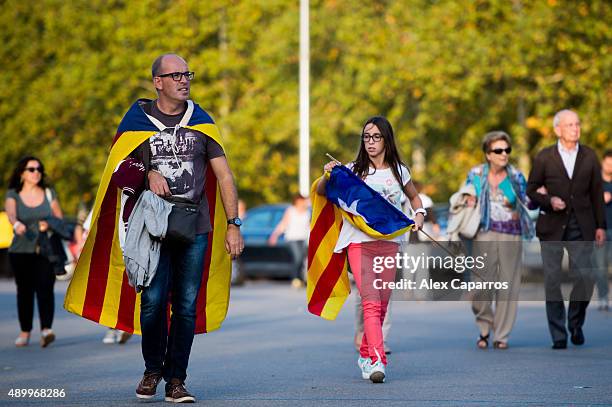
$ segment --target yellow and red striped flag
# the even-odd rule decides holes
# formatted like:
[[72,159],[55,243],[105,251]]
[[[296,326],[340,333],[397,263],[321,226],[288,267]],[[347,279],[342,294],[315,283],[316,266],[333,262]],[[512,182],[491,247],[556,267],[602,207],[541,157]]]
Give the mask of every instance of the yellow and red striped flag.
[[350,287],[347,270],[347,262],[345,253],[333,253],[341,229],[343,220],[341,211],[323,196],[317,195],[316,186],[320,179],[316,179],[312,187],[310,196],[311,198],[312,212],[308,250],[307,293],[308,311],[325,319],[332,320],[336,318],[345,301],[350,293]]
[[[158,131],[145,114],[137,100],[126,114],[118,128],[102,177],[94,204],[90,231],[65,297],[64,306],[68,311],[103,325],[129,332],[140,334],[140,295],[129,285],[118,236],[120,209],[120,191],[110,181],[114,170],[132,151]],[[204,333],[220,328],[228,310],[231,267],[230,258],[224,247],[226,219],[215,174],[208,165],[207,170],[205,195],[208,200],[212,230],[209,235],[202,276],[202,284],[198,295],[195,333]],[[196,130],[213,139],[223,148],[219,132],[211,117],[195,103],[193,112],[186,127]]]

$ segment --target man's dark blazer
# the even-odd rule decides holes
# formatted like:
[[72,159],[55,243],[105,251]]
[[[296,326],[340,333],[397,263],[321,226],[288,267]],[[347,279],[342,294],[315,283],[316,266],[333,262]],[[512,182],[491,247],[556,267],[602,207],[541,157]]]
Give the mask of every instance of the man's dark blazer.
[[[536,233],[541,241],[561,241],[572,209],[573,209],[582,233],[583,240],[588,241],[594,240],[596,228],[605,228],[603,192],[603,187],[600,167],[598,159],[594,151],[580,143],[573,174],[571,180],[568,176],[556,144],[540,151],[534,159],[533,166],[528,178],[527,194],[529,198],[539,204],[541,211],[536,226]],[[564,211],[553,211],[550,202],[552,196],[560,197],[567,205]],[[546,187],[547,195],[540,194],[535,191],[542,186]]]

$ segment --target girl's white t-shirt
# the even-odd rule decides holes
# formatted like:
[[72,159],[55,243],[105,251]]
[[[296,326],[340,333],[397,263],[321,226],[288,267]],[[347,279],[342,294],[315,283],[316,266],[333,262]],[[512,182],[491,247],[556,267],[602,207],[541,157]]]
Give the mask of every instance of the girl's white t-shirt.
[[[404,193],[403,191],[404,187],[411,179],[408,169],[401,164],[399,167],[402,185],[398,183],[391,168],[374,170],[371,166],[370,171],[364,180],[366,184],[376,191],[388,201],[401,211],[401,200]],[[376,240],[353,226],[349,221],[344,220],[334,251],[334,252],[339,253],[351,243],[357,243]],[[398,236],[391,240],[399,243],[403,240],[402,236]],[[345,166],[352,170],[354,163],[350,163]]]

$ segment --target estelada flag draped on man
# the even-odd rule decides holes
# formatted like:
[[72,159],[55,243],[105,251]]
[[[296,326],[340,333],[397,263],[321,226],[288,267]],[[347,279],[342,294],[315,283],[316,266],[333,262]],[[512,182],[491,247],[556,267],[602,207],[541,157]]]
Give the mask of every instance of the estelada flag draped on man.
[[336,318],[350,291],[345,252],[333,253],[342,226],[343,218],[365,233],[374,238],[389,240],[405,233],[412,228],[414,222],[377,192],[366,184],[345,166],[339,165],[332,169],[326,188],[326,197],[316,194],[316,186],[321,178],[315,181],[311,189],[312,211],[308,252],[307,297],[309,311],[323,318],[332,320]]
[[[120,209],[120,190],[111,183],[113,172],[120,162],[124,159],[143,142],[159,131],[146,115],[137,100],[132,106],[120,123],[103,173],[94,204],[90,231],[66,294],[64,305],[66,310],[103,325],[129,332],[140,334],[140,295],[129,285],[118,236]],[[226,219],[216,178],[209,164],[206,175],[205,196],[208,200],[212,230],[209,234],[201,287],[197,300],[195,333],[209,332],[220,327],[226,315],[228,307],[231,266],[230,258],[224,247]],[[213,139],[223,148],[219,132],[211,117],[195,103],[188,101],[187,114],[191,115],[185,127],[196,130]]]

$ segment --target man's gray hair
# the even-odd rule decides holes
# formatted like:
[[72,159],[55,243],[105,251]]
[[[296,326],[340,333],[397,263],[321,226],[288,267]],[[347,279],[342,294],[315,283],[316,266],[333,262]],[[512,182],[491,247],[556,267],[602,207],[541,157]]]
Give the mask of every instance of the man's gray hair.
[[553,127],[555,128],[559,126],[561,118],[564,114],[568,113],[572,113],[578,116],[577,113],[569,109],[565,109],[558,111],[555,115],[553,119]]

